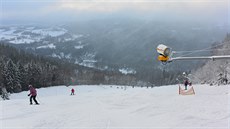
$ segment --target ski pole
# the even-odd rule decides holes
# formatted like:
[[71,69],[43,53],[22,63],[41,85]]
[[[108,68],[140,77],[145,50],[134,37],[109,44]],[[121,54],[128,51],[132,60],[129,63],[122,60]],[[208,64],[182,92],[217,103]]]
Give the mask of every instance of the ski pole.
[[37,97],[37,98],[39,102],[40,104],[41,102],[38,96]]

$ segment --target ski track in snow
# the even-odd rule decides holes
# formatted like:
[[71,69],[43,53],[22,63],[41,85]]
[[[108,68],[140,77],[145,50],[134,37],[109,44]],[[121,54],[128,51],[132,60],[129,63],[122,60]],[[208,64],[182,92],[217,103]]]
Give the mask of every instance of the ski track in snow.
[[[51,87],[38,89],[38,97],[37,99],[42,105],[29,105],[29,97],[27,96],[28,92],[23,92],[16,94],[12,94],[9,101],[1,101],[0,106],[1,110],[0,115],[0,128],[3,129],[229,129],[230,120],[229,86],[219,86],[195,85],[194,87],[196,95],[182,96],[178,94],[178,86],[175,85],[150,88],[135,88],[129,87],[125,90],[119,86],[72,86],[68,87],[64,86]],[[75,87],[76,95],[72,96],[70,94],[70,89]]]

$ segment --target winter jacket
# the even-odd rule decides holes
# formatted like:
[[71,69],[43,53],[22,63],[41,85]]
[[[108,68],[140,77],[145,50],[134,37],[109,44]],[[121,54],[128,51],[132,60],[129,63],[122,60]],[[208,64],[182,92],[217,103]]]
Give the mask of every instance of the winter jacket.
[[186,80],[185,82],[184,82],[185,87],[186,86],[190,83]]
[[36,89],[31,86],[29,90],[30,90],[30,94],[28,95],[35,96],[37,95],[37,93]]
[[74,93],[74,89],[71,89],[71,92]]

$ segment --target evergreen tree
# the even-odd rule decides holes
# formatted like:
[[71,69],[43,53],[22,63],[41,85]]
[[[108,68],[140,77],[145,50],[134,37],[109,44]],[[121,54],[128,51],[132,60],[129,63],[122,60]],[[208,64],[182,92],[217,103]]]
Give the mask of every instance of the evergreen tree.
[[26,90],[28,90],[28,85],[26,79],[27,81],[26,76],[26,71],[24,67],[21,63],[18,62],[17,64],[18,68],[18,70],[20,81],[21,87],[23,91]]
[[20,86],[20,80],[19,73],[17,67],[11,59],[9,59],[3,69],[3,79],[4,83],[6,86],[7,91],[12,92],[10,93],[15,92],[19,92],[21,87]]

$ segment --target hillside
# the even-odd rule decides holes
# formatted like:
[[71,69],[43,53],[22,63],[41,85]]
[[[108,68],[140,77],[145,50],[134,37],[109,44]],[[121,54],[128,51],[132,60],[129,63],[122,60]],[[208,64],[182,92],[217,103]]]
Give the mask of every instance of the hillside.
[[[230,60],[228,59],[220,59],[222,60],[217,60],[211,61],[213,60],[208,60],[204,65],[192,73],[193,74],[192,77],[194,81],[195,82],[199,83],[216,84],[222,84],[225,82],[220,82],[224,79],[222,78],[227,78],[229,81],[230,71],[230,65],[229,67]],[[229,33],[221,43],[218,43],[212,45],[215,47],[212,47],[212,55],[230,55],[230,35]]]
[[[69,82],[70,78],[75,76],[75,73],[71,70],[75,68],[67,63],[63,62],[65,61],[60,62],[57,60],[45,58],[41,56],[36,55],[26,52],[25,51],[16,49],[7,45],[1,44],[0,45],[0,86],[6,88],[8,92],[19,92],[23,90],[27,90],[29,84],[33,84],[37,87],[45,87],[53,85],[61,85],[65,84]],[[64,66],[69,65],[69,68]]]
[[146,82],[140,81],[133,76],[129,74],[125,75],[119,72],[109,72],[95,69],[82,66],[76,64],[72,64],[63,60],[51,58],[43,57],[39,55],[35,55],[20,49],[16,49],[7,45],[0,44],[0,87],[5,87],[10,93],[23,91],[28,89],[28,85],[31,84],[38,88],[41,87],[45,87],[57,85],[83,84],[114,84],[133,85],[137,84],[142,85]]
[[[196,93],[195,95],[185,96],[178,95],[178,86],[174,85],[151,88],[147,89],[138,87],[126,87],[126,91],[123,86],[111,86],[107,85],[81,86],[71,86],[70,87],[62,86],[38,89],[38,100],[41,105],[29,105],[29,99],[27,96],[28,92],[24,92],[10,95],[11,100],[7,101],[1,101],[0,106],[0,126],[3,129],[19,129],[17,128],[34,129],[48,128],[57,129],[72,129],[89,128],[93,129],[97,128],[104,129],[117,129],[130,128],[134,129],[138,128],[145,129],[157,129],[161,128],[168,129],[176,129],[180,128],[186,129],[190,128],[215,129],[228,129],[230,116],[229,111],[229,85],[223,87],[203,85],[195,85],[194,88]],[[76,95],[70,97],[70,89],[75,87]]]
[[146,20],[138,18],[128,18],[110,18],[82,21],[70,22],[60,25],[54,25],[50,26],[42,25],[22,25],[0,26],[0,41],[1,41],[17,48],[20,48],[30,52],[48,57],[52,57],[70,62],[79,65],[99,70],[118,72],[122,74],[130,74],[140,80],[151,83],[156,85],[169,84],[175,83],[176,76],[183,71],[189,71],[201,66],[201,62],[197,61],[185,62],[181,65],[176,62],[169,65],[171,66],[166,68],[157,61],[157,54],[155,50],[158,44],[163,43],[179,51],[198,49],[208,47],[214,42],[219,41],[223,38],[226,33],[226,29],[223,25],[192,22],[170,22],[168,21],[160,22],[156,20]]

